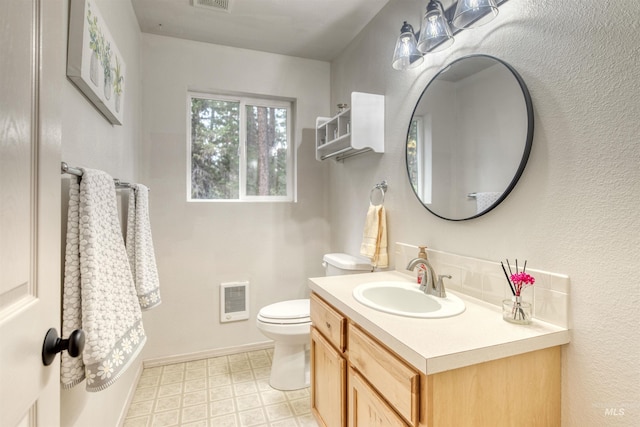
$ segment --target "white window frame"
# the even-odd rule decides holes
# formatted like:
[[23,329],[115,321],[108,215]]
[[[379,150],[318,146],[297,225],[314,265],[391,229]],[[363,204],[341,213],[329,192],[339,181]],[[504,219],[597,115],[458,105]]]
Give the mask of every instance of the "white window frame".
[[[295,164],[295,144],[292,138],[293,132],[293,101],[276,98],[262,98],[247,96],[237,96],[191,91],[187,92],[187,167],[186,174],[187,202],[244,202],[295,202]],[[235,199],[196,199],[192,198],[191,178],[192,158],[191,148],[192,144],[191,137],[191,107],[193,98],[227,101],[239,103],[239,121],[240,125],[239,132],[239,197]],[[286,136],[288,145],[286,163],[286,180],[287,194],[283,196],[254,196],[246,194],[247,172],[247,167],[246,147],[247,143],[246,128],[246,105],[264,107],[283,108],[287,110],[287,129]]]

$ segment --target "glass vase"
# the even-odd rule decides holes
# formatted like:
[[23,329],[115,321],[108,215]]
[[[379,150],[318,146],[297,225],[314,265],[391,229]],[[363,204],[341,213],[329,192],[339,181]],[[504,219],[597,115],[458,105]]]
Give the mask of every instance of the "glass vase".
[[527,324],[531,323],[532,315],[532,307],[530,303],[522,301],[521,296],[513,296],[512,298],[503,300],[502,305],[502,309],[503,319],[508,322],[518,324]]

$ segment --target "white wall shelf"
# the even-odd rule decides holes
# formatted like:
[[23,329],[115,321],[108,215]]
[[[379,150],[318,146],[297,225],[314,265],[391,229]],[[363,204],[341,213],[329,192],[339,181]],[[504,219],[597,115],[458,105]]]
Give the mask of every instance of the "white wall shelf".
[[330,159],[341,160],[354,155],[369,151],[384,153],[384,96],[357,92],[352,92],[351,97],[351,103],[349,108],[332,117],[317,117],[316,122],[316,159],[320,161]]

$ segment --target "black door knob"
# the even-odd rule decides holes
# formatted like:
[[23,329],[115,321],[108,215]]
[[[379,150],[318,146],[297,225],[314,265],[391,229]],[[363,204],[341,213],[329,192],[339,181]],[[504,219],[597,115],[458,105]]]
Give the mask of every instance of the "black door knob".
[[55,358],[56,354],[66,349],[71,357],[76,357],[80,355],[84,348],[85,340],[84,331],[80,329],[75,330],[69,335],[68,339],[62,339],[58,337],[58,334],[55,328],[50,328],[45,337],[42,350],[42,360],[44,365],[47,366],[51,364]]

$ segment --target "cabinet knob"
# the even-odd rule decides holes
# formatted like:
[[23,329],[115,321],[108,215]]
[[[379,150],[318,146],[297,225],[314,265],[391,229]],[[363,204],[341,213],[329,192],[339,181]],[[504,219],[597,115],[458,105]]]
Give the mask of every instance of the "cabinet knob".
[[331,324],[328,322],[326,322],[326,327],[329,329],[331,329]]
[[55,358],[56,354],[66,349],[71,357],[77,357],[82,353],[85,343],[85,338],[84,331],[80,329],[74,330],[67,339],[62,339],[58,337],[58,334],[55,328],[50,328],[46,333],[42,349],[42,360],[44,365],[47,366],[51,364]]

